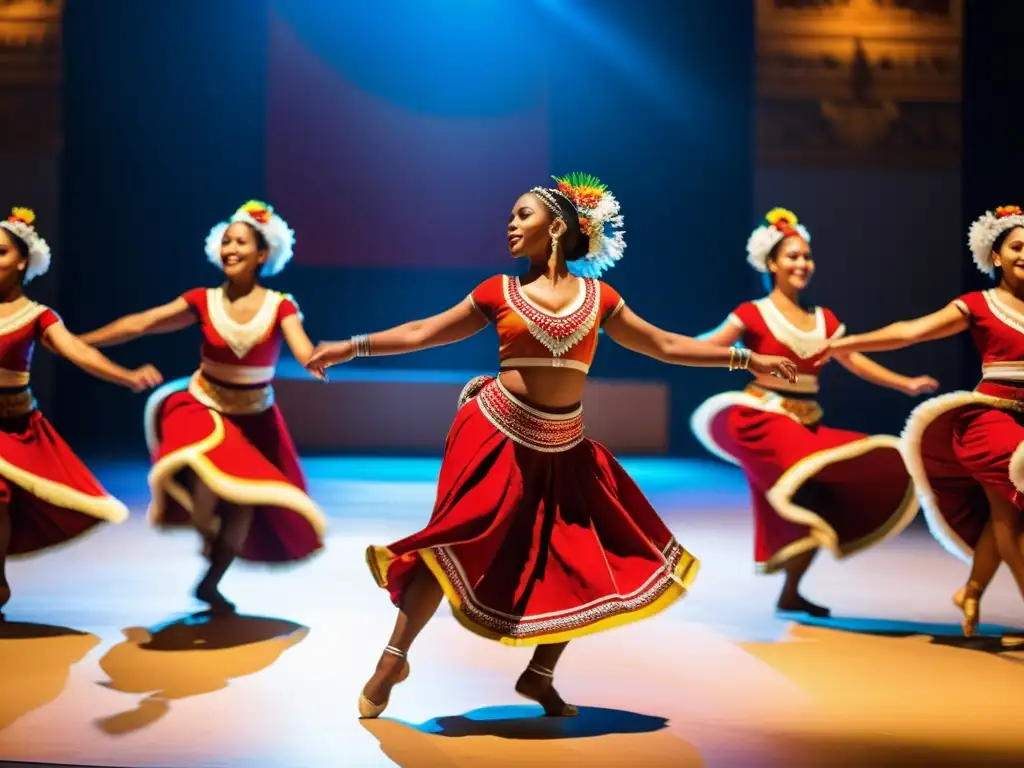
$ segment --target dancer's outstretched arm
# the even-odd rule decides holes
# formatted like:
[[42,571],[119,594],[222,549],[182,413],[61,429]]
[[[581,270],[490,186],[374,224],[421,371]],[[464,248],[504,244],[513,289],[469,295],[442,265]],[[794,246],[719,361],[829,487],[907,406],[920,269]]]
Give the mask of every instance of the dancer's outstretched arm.
[[836,352],[835,356],[837,361],[853,374],[870,383],[902,392],[910,396],[915,396],[936,391],[940,383],[932,377],[926,376],[908,377],[895,372],[876,362],[859,352],[844,354]]
[[[728,367],[736,358],[736,351],[727,347],[662,330],[642,319],[627,305],[605,321],[603,328],[606,334],[617,343],[631,350],[666,363],[694,367]],[[797,379],[797,365],[786,358],[747,352],[750,356],[748,368],[751,372],[761,374],[773,374],[793,382]]]
[[953,302],[941,310],[912,320],[896,322],[870,333],[856,334],[830,342],[828,349],[829,354],[838,356],[855,352],[888,351],[900,349],[924,342],[945,338],[966,330],[969,326],[969,317]]
[[314,347],[305,330],[302,320],[298,314],[291,314],[281,319],[281,331],[288,346],[296,361],[305,366],[314,353]]
[[[454,343],[470,337],[488,325],[488,320],[470,299],[466,299],[444,312],[431,317],[406,323],[362,338],[362,343],[367,344],[367,351],[374,356],[399,355]],[[351,360],[357,353],[356,342],[352,339],[342,341],[326,342],[319,343],[305,366],[313,375],[322,376],[327,368]]]
[[195,323],[198,319],[183,297],[179,297],[169,303],[140,312],[126,315],[100,328],[79,336],[80,341],[95,347],[106,347],[124,343],[148,334],[168,333],[183,329]]
[[732,347],[740,340],[743,332],[742,328],[728,317],[723,323],[713,330],[704,333],[695,338],[699,340],[721,347]]
[[98,378],[124,386],[138,392],[146,390],[158,385],[162,382],[162,376],[156,368],[150,365],[143,366],[133,371],[127,369],[111,361],[96,348],[85,343],[79,338],[70,333],[62,323],[55,323],[47,328],[43,335],[43,341],[48,347],[88,373]]

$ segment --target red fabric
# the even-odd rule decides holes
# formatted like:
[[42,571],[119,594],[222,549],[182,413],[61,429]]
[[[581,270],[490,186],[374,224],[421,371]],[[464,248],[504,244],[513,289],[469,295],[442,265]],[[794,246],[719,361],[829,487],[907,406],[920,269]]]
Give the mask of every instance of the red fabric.
[[[97,499],[110,499],[109,495],[42,414],[37,410],[24,417],[0,420],[0,456],[4,462],[37,477],[52,481]],[[44,501],[16,483],[12,472],[6,477],[4,468],[0,466],[0,495],[9,501],[12,526],[9,554],[14,555],[33,553],[74,539],[104,521],[90,514],[72,509],[51,501]]]
[[[495,327],[499,338],[499,361],[515,358],[550,358],[553,353],[531,334],[524,318],[505,298],[506,284],[510,296],[522,293],[515,276],[496,275],[480,283],[470,295],[474,303]],[[577,311],[557,318],[545,312],[540,324],[553,321],[561,328],[573,328],[583,325],[591,316],[590,310],[597,304],[596,321],[588,333],[560,357],[591,365],[597,348],[600,326],[620,304],[622,298],[615,289],[603,281],[579,278],[586,297]]]
[[[220,414],[225,432],[223,440],[203,455],[222,473],[241,482],[263,483],[274,482],[290,485],[305,493],[307,487],[298,454],[279,409],[275,405],[259,414],[232,416]],[[239,556],[246,560],[265,563],[296,561],[307,557],[320,549],[323,545],[316,530],[304,516],[294,510],[275,506],[256,506],[252,527]],[[212,412],[185,390],[172,395],[162,404],[159,421],[160,444],[155,461],[176,451],[204,440],[215,430]],[[164,515],[160,525],[167,527],[191,525],[188,512],[161,490]]]
[[47,308],[38,318],[38,329],[40,333],[44,332],[51,326],[62,322],[62,321],[58,314],[51,309]]
[[[1024,360],[1024,334],[1016,327],[1007,323],[1007,321],[1024,324],[1024,318],[1006,303],[1000,300],[998,292],[994,289],[965,294],[959,297],[956,301],[966,307],[969,313],[970,333],[984,364],[999,362]],[[1002,319],[993,310],[994,306],[1006,319]]]
[[287,316],[297,315],[302,319],[302,314],[294,298],[288,294],[285,294],[279,305],[277,318],[279,323]]
[[206,314],[206,305],[207,299],[206,294],[207,290],[204,286],[186,291],[181,297],[197,315],[201,317]]
[[980,483],[993,489],[1020,508],[1020,495],[1010,480],[1008,470],[1012,454],[1024,440],[1024,427],[1020,414],[991,408],[968,408],[958,413],[953,422],[953,452],[960,464]]
[[[989,518],[989,508],[984,485],[1024,511],[1024,500],[1011,481],[1009,474],[1010,457],[1024,440],[1024,415],[978,403],[966,405],[946,411],[929,423],[923,433],[919,449],[920,455],[940,516],[968,548],[974,549]],[[989,382],[989,389],[996,388],[995,396],[1014,394],[1013,388]]]
[[[665,572],[663,550],[679,545],[635,483],[605,448],[589,439],[564,452],[544,453],[517,444],[500,432],[481,411],[476,399],[461,408],[448,435],[433,514],[424,529],[386,547],[395,557],[386,573],[386,588],[397,606],[416,568],[424,567],[418,553],[430,549],[457,590],[470,589],[474,594],[471,618],[484,629],[509,637],[539,636],[579,628],[609,616],[633,612],[654,601],[672,585],[655,577]],[[557,611],[569,612],[564,623],[556,627],[537,616]],[[645,588],[649,590],[637,604],[626,605],[620,597]],[[586,606],[597,607],[598,613],[585,613]]]
[[[809,526],[784,519],[765,496],[789,468],[816,453],[846,445],[865,438],[864,434],[831,428],[824,425],[806,426],[787,416],[748,407],[735,406],[724,409],[715,416],[710,425],[712,439],[739,462],[747,478],[753,498],[755,528],[754,545],[755,562],[764,567],[784,548],[808,536],[811,530]],[[911,480],[896,448],[877,448],[859,456],[834,462],[824,467],[801,487],[793,499],[794,503],[815,513],[835,530],[841,552],[854,543],[883,531],[902,504]]]
[[240,358],[235,353],[221,335],[210,317],[208,298],[209,288],[194,288],[181,295],[196,315],[203,335],[201,355],[211,361],[228,364],[260,367],[276,365],[283,340],[280,330],[280,323],[286,316],[297,315],[301,318],[301,313],[295,300],[290,295],[272,291],[268,292],[267,301],[278,301],[275,320],[263,338]]
[[58,315],[52,310],[44,307],[41,312],[37,314],[30,320],[0,336],[0,368],[13,371],[28,372],[30,368],[35,343],[49,327],[61,321]]
[[[758,305],[769,300],[764,299],[757,302],[745,302],[735,309],[731,314],[743,324],[743,331],[740,340],[745,347],[757,353],[785,357],[797,364],[799,373],[816,376],[821,373],[817,363],[818,355],[807,358],[801,358],[782,340],[776,338],[766,323]],[[824,322],[822,341],[833,338],[837,332],[841,330],[842,324],[833,312],[826,308],[821,308]]]

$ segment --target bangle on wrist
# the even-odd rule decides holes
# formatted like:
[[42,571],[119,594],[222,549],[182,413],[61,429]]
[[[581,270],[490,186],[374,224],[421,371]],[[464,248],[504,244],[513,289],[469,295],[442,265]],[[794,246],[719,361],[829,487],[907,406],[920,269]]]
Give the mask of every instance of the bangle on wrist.
[[356,357],[367,357],[371,356],[371,352],[370,339],[368,334],[360,334],[351,337],[350,341],[354,346]]
[[752,353],[749,349],[732,347],[730,351],[729,371],[739,370],[747,370],[751,361]]

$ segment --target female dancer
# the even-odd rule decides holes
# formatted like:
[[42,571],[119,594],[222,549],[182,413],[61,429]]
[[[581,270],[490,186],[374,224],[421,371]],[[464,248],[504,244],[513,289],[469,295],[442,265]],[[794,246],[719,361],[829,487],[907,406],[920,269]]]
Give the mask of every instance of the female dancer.
[[510,254],[530,260],[526,278],[497,275],[481,283],[466,299],[442,314],[369,335],[321,345],[307,365],[318,376],[329,366],[358,356],[403,354],[465,339],[494,322],[500,340],[498,378],[482,377],[468,383],[446,443],[435,508],[426,528],[388,546],[369,546],[367,560],[378,586],[387,589],[399,612],[392,636],[358,702],[361,716],[376,717],[386,709],[392,686],[408,677],[407,651],[446,595],[457,618],[468,631],[506,644],[538,646],[515,691],[541,704],[548,715],[569,716],[577,711],[561,699],[552,684],[555,665],[570,639],[655,615],[684,594],[697,574],[698,561],[676,540],[634,482],[604,447],[583,437],[581,398],[585,379],[595,352],[599,329],[625,347],[671,364],[748,368],[760,374],[795,378],[795,365],[782,358],[719,348],[655,328],[634,314],[611,286],[595,278],[621,257],[624,247],[618,201],[594,176],[574,175],[557,181],[557,189],[535,188],[518,199],[508,221]]
[[933,534],[946,549],[959,558],[973,561],[969,581],[953,598],[963,613],[963,631],[970,637],[979,622],[979,601],[1002,561],[1006,562],[1024,596],[1024,551],[1021,536],[1021,512],[1024,508],[1024,319],[1024,213],[1018,206],[1004,206],[982,215],[970,228],[968,240],[975,264],[985,274],[999,279],[996,288],[965,294],[933,314],[842,339],[829,346],[832,353],[892,350],[947,337],[969,329],[983,361],[981,380],[973,392],[954,392],[925,401],[912,412],[903,434],[905,460],[921,496],[925,517]]
[[0,610],[12,596],[5,572],[6,556],[33,553],[72,540],[102,522],[119,523],[129,516],[124,504],[109,495],[39,411],[29,386],[32,355],[37,340],[94,376],[125,386],[139,392],[161,383],[160,372],[148,365],[132,371],[120,367],[70,333],[53,310],[26,297],[23,286],[49,269],[51,250],[35,228],[35,214],[28,208],[15,208],[10,217],[0,223]]
[[203,334],[201,368],[190,378],[174,381],[154,392],[146,406],[146,437],[154,463],[148,478],[153,498],[149,516],[154,525],[165,528],[193,525],[203,537],[209,566],[194,595],[216,611],[231,611],[235,607],[219,592],[219,583],[236,556],[260,563],[294,562],[320,550],[326,526],[324,515],[308,495],[297,453],[273,396],[272,381],[283,338],[298,361],[305,362],[314,351],[303,327],[300,312],[292,296],[261,287],[257,277],[278,274],[292,256],[294,233],[269,205],[252,200],[211,231],[205,244],[208,259],[223,270],[227,283],[215,289],[195,288],[170,303],[119,319],[82,337],[96,346],[111,346],[148,334],[176,331],[198,322]]
[[[710,398],[694,412],[691,423],[695,435],[712,454],[742,467],[752,492],[755,521],[755,562],[758,573],[785,572],[785,581],[776,607],[780,611],[828,617],[829,610],[802,597],[799,586],[818,549],[824,547],[840,558],[897,534],[912,520],[918,509],[914,488],[900,455],[897,437],[868,435],[823,426],[821,409],[817,401],[819,356],[830,339],[837,339],[846,331],[833,312],[823,307],[807,308],[799,301],[814,272],[809,233],[792,212],[777,207],[767,214],[765,222],[754,231],[748,241],[748,263],[765,276],[768,297],[740,305],[717,330],[700,337],[726,348],[739,342],[757,352],[785,355],[800,368],[795,385],[758,376],[743,392],[726,392]],[[915,395],[937,389],[937,382],[927,376],[907,379],[858,354],[837,358],[848,370],[869,382]]]

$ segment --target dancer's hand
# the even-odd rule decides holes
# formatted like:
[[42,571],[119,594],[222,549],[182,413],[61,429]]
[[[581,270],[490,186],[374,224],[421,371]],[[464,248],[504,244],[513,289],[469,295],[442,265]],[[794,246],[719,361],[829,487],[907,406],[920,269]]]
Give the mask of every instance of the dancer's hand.
[[792,383],[796,383],[798,375],[798,369],[794,362],[784,357],[752,353],[748,367],[748,370],[758,374],[766,374],[787,380]]
[[326,369],[334,365],[345,363],[352,359],[355,355],[355,345],[349,340],[332,342],[322,342],[317,345],[312,355],[306,363],[305,368],[314,376],[322,380],[327,380]]
[[135,393],[143,392],[159,385],[163,382],[163,375],[152,365],[146,364],[132,371],[126,384]]
[[837,352],[836,346],[841,340],[827,342],[821,350],[815,355],[813,366],[820,368],[830,361]]
[[906,394],[912,397],[937,391],[940,385],[936,379],[928,376],[918,376],[920,377],[909,378],[901,389]]

